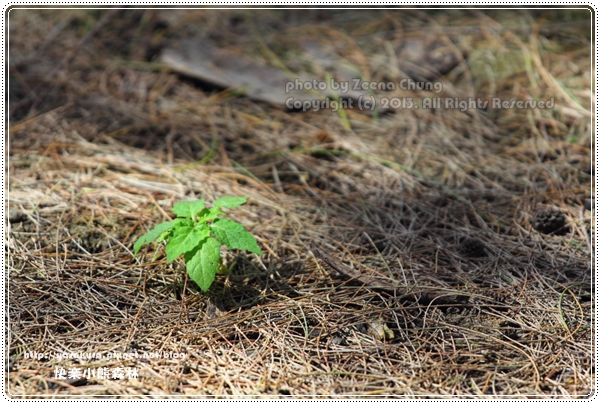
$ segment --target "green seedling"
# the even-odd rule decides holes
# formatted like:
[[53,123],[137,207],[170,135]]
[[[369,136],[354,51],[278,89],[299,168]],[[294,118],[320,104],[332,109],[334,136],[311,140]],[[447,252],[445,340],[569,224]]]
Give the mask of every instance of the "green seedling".
[[213,283],[217,273],[226,272],[222,265],[220,251],[222,244],[229,249],[245,250],[261,255],[262,253],[255,238],[239,223],[219,216],[224,215],[223,208],[234,208],[246,203],[248,197],[238,197],[226,196],[215,201],[212,208],[205,207],[204,199],[196,201],[183,201],[174,205],[172,210],[177,216],[173,221],[160,223],[147,233],[138,239],[134,246],[134,256],[138,253],[142,246],[153,242],[160,243],[167,240],[165,251],[169,263],[183,254],[189,276],[205,293]]

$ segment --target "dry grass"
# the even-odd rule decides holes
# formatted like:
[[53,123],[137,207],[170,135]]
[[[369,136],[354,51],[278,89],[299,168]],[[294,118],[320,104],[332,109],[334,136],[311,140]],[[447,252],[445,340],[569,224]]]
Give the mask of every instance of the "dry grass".
[[[249,11],[170,11],[128,9],[116,11],[58,10],[12,11],[10,29],[10,180],[6,262],[9,310],[7,394],[12,397],[220,397],[441,397],[588,397],[593,390],[593,297],[592,270],[593,222],[582,201],[592,196],[590,164],[592,142],[589,13],[570,11],[405,11],[401,12]],[[200,87],[149,62],[167,38],[202,33],[225,46],[260,57],[257,35],[287,64],[285,51],[300,35],[313,36],[317,24],[323,42],[340,45],[340,53],[372,80],[400,80],[402,72],[394,69],[386,51],[406,38],[419,38],[435,31],[461,58],[460,65],[443,78],[443,97],[555,98],[553,110],[398,110],[375,117],[348,110],[349,130],[341,116],[329,111],[293,113]],[[141,234],[168,217],[172,204],[186,198],[213,200],[224,195],[248,195],[251,202],[231,214],[258,238],[264,256],[229,253],[236,266],[229,277],[219,277],[207,295],[186,278],[182,261],[167,264],[162,253],[153,261],[154,250],[133,258],[132,245]],[[128,368],[137,370],[139,378],[56,380],[54,371],[60,369]],[[539,211],[550,208],[564,212],[568,227],[552,235],[533,230],[530,219]],[[338,265],[364,274],[360,280],[344,277],[317,256],[320,250]],[[143,352],[185,353],[186,358],[143,358]],[[58,353],[105,355],[101,358],[58,358]],[[395,93],[421,99],[431,92]],[[403,288],[373,288],[376,281]]]

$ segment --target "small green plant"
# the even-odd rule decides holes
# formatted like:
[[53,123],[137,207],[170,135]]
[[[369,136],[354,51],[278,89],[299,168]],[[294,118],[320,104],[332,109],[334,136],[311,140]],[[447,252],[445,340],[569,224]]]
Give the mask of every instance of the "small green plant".
[[183,201],[174,205],[172,210],[177,216],[173,221],[160,223],[147,233],[138,239],[134,246],[134,256],[138,253],[141,247],[154,241],[158,243],[167,240],[166,249],[167,262],[171,262],[183,254],[189,276],[205,292],[209,289],[221,267],[220,249],[223,244],[229,249],[236,249],[248,251],[261,255],[262,253],[253,235],[246,231],[241,224],[231,220],[218,217],[225,214],[222,208],[234,208],[246,203],[248,197],[236,197],[226,196],[215,201],[212,208],[205,207],[204,199],[196,201]]

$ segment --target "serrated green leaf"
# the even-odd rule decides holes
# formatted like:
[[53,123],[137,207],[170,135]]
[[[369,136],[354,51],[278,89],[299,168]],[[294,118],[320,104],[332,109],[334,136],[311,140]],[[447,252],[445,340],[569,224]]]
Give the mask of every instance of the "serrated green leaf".
[[177,214],[178,217],[184,217],[194,219],[197,213],[204,209],[204,198],[197,201],[182,201],[178,203],[173,206],[172,211]]
[[188,218],[176,218],[173,220],[174,226],[174,230],[172,231],[176,231],[176,228],[183,227],[193,226],[195,225],[194,221]]
[[184,255],[189,276],[201,289],[204,293],[208,290],[212,284],[219,267],[220,257],[220,243],[212,237],[209,237],[203,241],[201,245],[190,251]]
[[240,197],[226,196],[216,200],[213,204],[214,208],[234,208],[239,206],[245,203],[248,199],[248,197]]
[[181,226],[175,227],[171,236],[168,241],[165,249],[167,257],[167,262],[171,262],[182,254],[192,250],[200,244],[204,240],[210,236],[210,229],[204,224],[196,226],[190,221],[190,225],[181,224]]
[[134,255],[138,255],[137,254],[142,246],[151,242],[158,238],[163,232],[167,232],[169,230],[174,226],[174,222],[164,222],[157,225],[151,230],[138,239],[134,245]]
[[204,223],[208,221],[216,219],[220,214],[224,214],[224,212],[221,212],[220,209],[216,208],[205,208],[199,213],[198,218],[198,222],[200,223]]
[[262,253],[253,235],[245,230],[241,224],[228,219],[217,219],[210,227],[212,232],[218,240],[229,248],[249,251],[261,255]]
[[156,243],[160,243],[165,240],[170,236],[171,232],[171,230],[166,230],[168,231],[164,231],[157,237],[156,242]]

